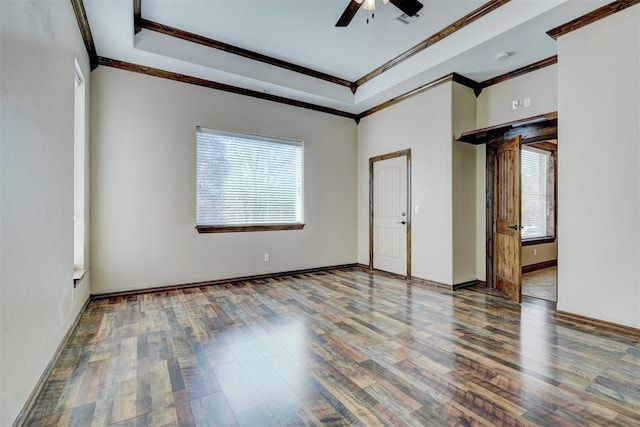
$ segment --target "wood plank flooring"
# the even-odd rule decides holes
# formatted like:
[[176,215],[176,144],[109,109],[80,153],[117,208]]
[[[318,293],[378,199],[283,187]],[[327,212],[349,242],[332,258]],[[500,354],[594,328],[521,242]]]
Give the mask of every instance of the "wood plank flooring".
[[640,426],[640,337],[559,321],[545,305],[524,303],[521,307],[489,294],[472,290],[450,291],[407,282],[354,269],[92,301],[70,339],[27,420],[27,425],[128,426],[257,426],[299,425],[430,426],[458,425],[463,426],[588,425]]
[[557,267],[551,267],[523,274],[522,275],[522,294],[528,296],[554,302],[557,300]]

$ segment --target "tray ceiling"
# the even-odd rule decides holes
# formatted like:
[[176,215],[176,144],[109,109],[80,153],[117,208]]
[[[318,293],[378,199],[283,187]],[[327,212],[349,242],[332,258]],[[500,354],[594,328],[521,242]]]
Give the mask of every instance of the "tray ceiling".
[[[609,3],[605,0],[509,0],[468,24],[452,29],[451,25],[488,5],[487,0],[423,0],[422,16],[407,25],[397,19],[402,13],[395,6],[377,1],[375,18],[366,23],[367,12],[361,7],[348,27],[338,28],[334,26],[349,0],[141,0],[141,17],[145,20],[310,69],[350,82],[355,82],[428,39],[448,31],[437,42],[358,85],[355,93],[347,86],[144,28],[134,33],[134,0],[85,0],[84,4],[99,56],[187,75],[357,114],[408,91],[453,72],[480,82],[557,54],[557,44],[546,31]],[[500,52],[513,52],[512,56],[502,61],[495,59]]]

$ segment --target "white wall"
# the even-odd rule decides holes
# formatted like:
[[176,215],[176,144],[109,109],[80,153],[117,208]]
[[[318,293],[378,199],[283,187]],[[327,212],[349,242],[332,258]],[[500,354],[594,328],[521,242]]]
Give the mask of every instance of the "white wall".
[[[558,110],[557,81],[558,65],[552,65],[488,87],[482,91],[477,101],[477,129],[505,123],[551,112]],[[476,185],[477,189],[476,202],[476,273],[479,280],[486,280],[486,145],[481,145],[476,148]],[[526,108],[522,107],[517,110],[511,110],[511,100],[519,99],[521,106],[525,97],[531,97],[531,106]],[[559,142],[559,147],[564,143]]]
[[408,148],[412,149],[412,203],[419,206],[419,213],[412,212],[412,274],[417,277],[451,285],[453,281],[452,272],[452,126],[452,83],[448,82],[362,119],[358,128],[358,262],[367,265],[369,261],[369,158]]
[[640,324],[640,45],[640,6],[635,6],[559,38],[559,142],[558,195],[559,199],[558,252],[558,309],[638,328]]
[[[353,120],[271,102],[109,68],[101,67],[92,75],[92,267],[93,293],[101,293],[352,263],[356,262],[356,125]],[[197,125],[217,129],[303,140],[305,160],[305,229],[297,231],[198,234],[195,229],[195,129]],[[270,253],[270,263],[262,261],[265,252]]]
[[2,1],[0,17],[1,39],[0,58],[1,121],[0,182],[0,264],[0,426],[11,425],[26,401],[61,341],[89,295],[89,281],[86,277],[76,290],[72,302],[69,297],[73,286],[73,263],[74,56],[78,58],[85,77],[89,78],[88,60],[70,2],[16,1]]

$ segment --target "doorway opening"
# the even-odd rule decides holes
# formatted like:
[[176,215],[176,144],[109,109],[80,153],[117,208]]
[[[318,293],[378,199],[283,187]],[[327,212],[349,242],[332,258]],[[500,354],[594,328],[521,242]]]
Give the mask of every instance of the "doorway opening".
[[[522,298],[522,234],[520,185],[521,173],[520,163],[521,159],[520,151],[522,146],[535,148],[544,151],[552,151],[554,159],[553,166],[554,181],[553,185],[554,209],[552,215],[545,214],[545,220],[553,222],[553,237],[545,236],[549,241],[556,242],[555,234],[557,222],[557,169],[556,165],[558,136],[557,125],[558,112],[550,113],[454,135],[454,140],[477,145],[485,145],[486,149],[486,281],[485,287],[498,290],[505,285],[509,292],[501,291],[510,299],[520,302]],[[552,272],[556,285],[557,296],[557,276]],[[525,274],[532,267],[525,266]],[[527,241],[523,248],[530,248]],[[541,263],[535,262],[540,267],[544,267]],[[501,179],[503,184],[497,183]],[[536,243],[546,243],[542,241]]]
[[369,266],[370,270],[381,270],[408,278],[411,276],[411,150],[408,149],[369,158]]
[[523,296],[557,302],[557,171],[557,139],[524,138],[514,130],[522,139],[512,157],[517,157],[517,162],[505,165],[504,148],[514,139],[495,141],[487,146],[487,286],[501,291],[510,299],[520,303]]
[[522,191],[521,195],[522,215],[522,295],[554,302],[557,302],[557,244],[556,240],[557,216],[557,140],[553,139],[523,146],[521,158],[521,179]]

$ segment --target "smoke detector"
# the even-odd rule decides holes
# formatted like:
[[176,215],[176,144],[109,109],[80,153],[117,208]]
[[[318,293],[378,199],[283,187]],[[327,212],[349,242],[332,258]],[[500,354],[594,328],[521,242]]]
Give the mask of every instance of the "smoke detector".
[[502,52],[496,55],[496,60],[501,61],[503,61],[509,58],[515,54],[515,52],[511,51],[504,51],[506,52]]

